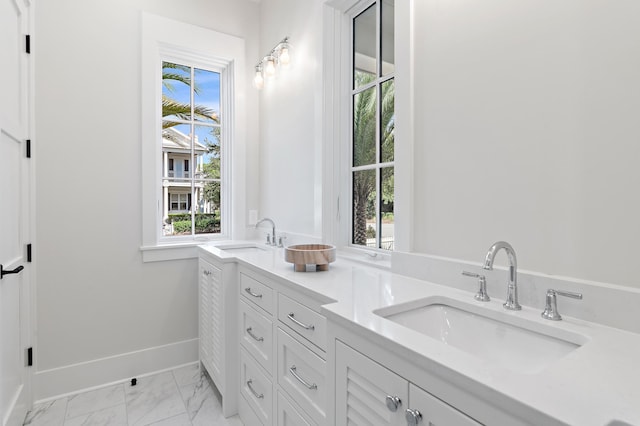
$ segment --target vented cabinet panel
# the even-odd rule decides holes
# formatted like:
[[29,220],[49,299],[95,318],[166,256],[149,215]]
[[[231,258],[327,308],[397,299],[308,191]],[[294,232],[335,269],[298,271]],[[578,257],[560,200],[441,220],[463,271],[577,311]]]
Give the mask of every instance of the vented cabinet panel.
[[[402,425],[406,424],[404,413],[407,407],[408,399],[408,382],[391,371],[338,341],[336,341],[336,425]],[[390,409],[387,405],[388,398],[397,402],[395,408],[392,403]]]
[[224,363],[223,341],[224,323],[224,310],[220,269],[200,258],[199,263],[199,317],[200,357],[202,363],[220,390],[224,393],[224,384],[222,378],[222,370]]

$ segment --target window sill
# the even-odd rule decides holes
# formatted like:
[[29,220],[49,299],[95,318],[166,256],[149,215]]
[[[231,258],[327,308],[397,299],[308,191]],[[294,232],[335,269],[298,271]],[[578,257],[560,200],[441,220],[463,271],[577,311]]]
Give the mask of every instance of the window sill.
[[198,258],[197,246],[205,243],[205,241],[192,241],[194,242],[166,245],[144,246],[140,247],[143,263],[152,262],[174,260],[189,259]]
[[342,258],[361,263],[378,268],[391,270],[391,253],[383,253],[379,251],[356,248],[352,246],[346,246],[338,249],[341,258]]

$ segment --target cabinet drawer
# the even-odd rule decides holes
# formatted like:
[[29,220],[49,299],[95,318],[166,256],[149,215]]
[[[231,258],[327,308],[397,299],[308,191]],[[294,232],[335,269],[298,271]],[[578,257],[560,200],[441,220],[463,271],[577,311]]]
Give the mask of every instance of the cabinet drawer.
[[273,300],[273,290],[265,284],[243,273],[240,273],[240,291],[242,296],[246,299],[259,306],[268,313],[272,314]]
[[313,343],[324,351],[326,347],[326,318],[318,313],[280,293],[278,295],[278,319],[293,330]]
[[277,426],[315,426],[315,424],[308,420],[301,414],[293,406],[282,393],[278,392],[277,395]]
[[278,383],[305,412],[318,424],[324,424],[325,420],[326,398],[327,394],[326,383],[326,365],[325,361],[303,345],[290,335],[278,327],[278,373]]
[[240,341],[244,347],[260,364],[269,374],[272,374],[273,350],[273,334],[272,321],[260,313],[243,300],[240,300],[240,307],[241,337]]
[[242,395],[264,425],[272,425],[273,395],[273,390],[272,383],[260,369],[258,365],[242,347],[240,350],[241,374],[241,381],[240,386]]

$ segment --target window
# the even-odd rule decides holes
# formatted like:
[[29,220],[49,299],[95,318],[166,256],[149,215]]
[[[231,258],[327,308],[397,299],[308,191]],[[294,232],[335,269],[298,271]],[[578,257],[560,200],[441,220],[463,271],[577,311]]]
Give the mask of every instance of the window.
[[169,210],[172,212],[177,212],[188,213],[190,208],[191,194],[187,193],[169,193]]
[[[243,238],[246,220],[246,164],[247,118],[243,113],[247,108],[247,96],[246,73],[252,68],[246,65],[245,43],[242,39],[205,28],[142,12],[141,51],[141,131],[142,239],[141,249],[144,262],[192,258],[197,257],[197,245],[207,240],[216,239]],[[163,95],[174,102],[163,107]]]
[[351,186],[351,243],[356,246],[363,246],[386,250],[394,250],[394,140],[395,130],[394,81],[394,5],[392,0],[380,0],[373,3],[352,19],[351,115],[351,152],[350,164]]
[[[162,64],[162,109],[161,131],[162,159],[166,171],[158,185],[162,188],[163,194],[162,200],[163,214],[161,223],[163,236],[168,237],[202,234],[220,234],[223,216],[221,202],[221,156],[223,152],[221,148],[221,136],[223,129],[221,118],[224,113],[221,109],[221,76],[219,72],[192,66],[190,64],[165,61]],[[193,173],[190,173],[190,163],[194,165]],[[191,199],[197,200],[193,205]]]

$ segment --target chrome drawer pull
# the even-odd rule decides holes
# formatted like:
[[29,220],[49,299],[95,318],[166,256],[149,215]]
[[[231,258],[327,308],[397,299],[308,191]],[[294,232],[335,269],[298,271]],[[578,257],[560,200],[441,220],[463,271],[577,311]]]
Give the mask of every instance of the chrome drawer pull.
[[296,366],[292,365],[289,370],[290,373],[301,383],[306,387],[311,390],[316,390],[318,385],[314,384],[316,383],[310,384],[300,377],[296,372]]
[[263,295],[262,294],[258,294],[253,292],[252,291],[250,287],[246,287],[248,288],[245,288],[245,292],[246,292],[252,296],[256,298],[262,298]]
[[288,313],[288,318],[296,324],[301,327],[307,330],[313,330],[315,329],[314,325],[307,325],[299,321],[294,318],[294,313],[290,313],[289,315]]
[[246,329],[246,332],[255,340],[260,342],[264,341],[264,339],[263,337],[259,337],[255,335],[252,331],[252,327],[250,327]]
[[251,384],[252,384],[252,379],[251,379],[246,382],[247,386],[254,396],[259,399],[263,399],[264,397],[264,395],[262,394],[258,394],[253,388]]

